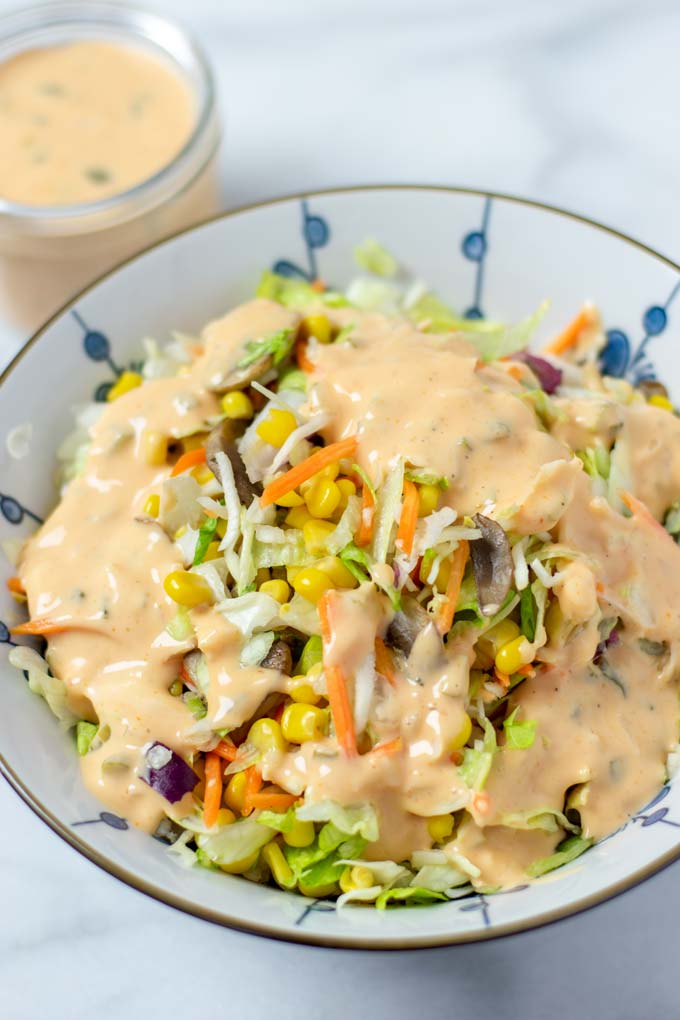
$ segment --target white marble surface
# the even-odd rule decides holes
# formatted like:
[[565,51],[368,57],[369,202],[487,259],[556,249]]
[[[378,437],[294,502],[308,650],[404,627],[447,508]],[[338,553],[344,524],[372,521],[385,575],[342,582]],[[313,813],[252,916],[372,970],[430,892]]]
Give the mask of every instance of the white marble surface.
[[[680,258],[680,204],[675,201],[680,162],[678,131],[680,8],[674,0],[519,0],[512,4],[494,0],[248,0],[248,4],[224,0],[156,0],[157,9],[183,16],[208,48],[218,71],[227,126],[222,161],[225,203],[233,205],[291,191],[349,183],[411,182],[456,183],[519,193],[573,208],[630,232],[674,258]],[[9,1020],[142,1017],[172,1011],[183,1017],[226,1014],[247,1020],[299,1018],[303,1010],[316,1020],[349,1016],[402,1017],[466,1016],[542,1020],[560,1013],[617,1020],[676,1014],[676,916],[680,902],[680,864],[607,906],[548,929],[487,944],[421,953],[388,955],[299,948],[239,935],[179,914],[117,883],[62,843],[0,782],[0,1016]],[[0,322],[0,364],[8,359],[22,339]]]

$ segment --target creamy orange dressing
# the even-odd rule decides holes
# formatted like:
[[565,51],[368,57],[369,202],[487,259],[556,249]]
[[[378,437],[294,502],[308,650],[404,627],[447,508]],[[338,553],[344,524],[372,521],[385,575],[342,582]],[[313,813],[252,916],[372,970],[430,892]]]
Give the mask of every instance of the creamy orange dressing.
[[189,138],[195,119],[195,100],[186,82],[168,64],[140,49],[93,39],[45,48],[29,50],[0,63],[0,133],[3,157],[0,161],[0,198],[35,206],[64,205],[94,201],[116,195],[151,177],[175,157]]
[[[615,422],[628,444],[632,488],[660,516],[680,491],[680,463],[670,451],[680,425],[671,415],[643,405],[594,410],[577,398],[570,438],[565,418],[553,436],[542,428],[517,383],[500,368],[484,366],[464,339],[427,336],[382,316],[354,314],[352,343],[317,347],[309,407],[331,412],[326,440],[358,435],[358,460],[378,483],[398,458],[452,481],[444,500],[462,516],[481,509],[522,533],[554,528],[553,538],[581,554],[576,560],[560,560],[553,594],[572,627],[567,640],[538,650],[539,670],[512,693],[509,704],[537,724],[534,745],[521,751],[505,746],[502,731],[483,799],[474,797],[450,751],[464,723],[478,631],[468,627],[444,645],[431,622],[421,630],[408,656],[395,657],[393,682],[375,675],[371,698],[372,749],[346,759],[333,736],[262,756],[263,778],[310,802],[330,799],[346,805],[373,803],[379,820],[380,839],[366,848],[367,858],[402,860],[432,844],[426,819],[468,808],[449,846],[479,869],[478,886],[507,886],[526,880],[527,865],[552,853],[564,832],[522,829],[518,814],[561,813],[572,790],[585,835],[599,838],[617,827],[650,797],[664,780],[666,756],[677,739],[677,649],[680,643],[680,549],[660,527],[621,514],[595,493],[571,448]],[[212,729],[235,729],[251,719],[268,695],[288,692],[292,680],[273,669],[239,666],[242,636],[214,607],[191,610],[194,636],[184,643],[173,640],[165,629],[177,609],[163,591],[163,577],[180,566],[180,552],[158,524],[141,515],[145,499],[169,475],[169,467],[148,467],[142,455],[146,429],[178,436],[199,428],[219,409],[217,396],[236,372],[247,342],[298,324],[298,314],[259,299],[206,326],[203,352],[186,374],[145,384],[108,406],[94,430],[84,474],[68,486],[62,501],[26,549],[20,569],[32,617],[58,618],[77,626],[49,638],[49,664],[66,685],[73,710],[110,728],[108,739],[82,759],[85,782],[109,807],[152,831],[168,805],[139,778],[144,745],[158,739],[186,757],[213,744]],[[372,654],[376,635],[386,639],[394,613],[386,596],[368,582],[333,599],[334,636],[325,661],[341,667],[354,699],[354,681]],[[186,652],[196,646],[204,653],[209,677],[207,717],[198,723],[182,701],[168,693]],[[601,667],[593,664],[601,619],[620,618],[622,632]],[[663,654],[650,654],[644,639],[661,644]],[[560,410],[569,415],[569,401],[560,397]],[[191,808],[190,794],[177,813]]]

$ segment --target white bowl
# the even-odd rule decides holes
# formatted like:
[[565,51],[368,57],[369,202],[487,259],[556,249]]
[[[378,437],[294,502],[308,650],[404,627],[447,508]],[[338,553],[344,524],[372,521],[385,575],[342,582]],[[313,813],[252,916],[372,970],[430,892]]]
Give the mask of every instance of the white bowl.
[[[632,378],[657,374],[680,396],[680,356],[673,342],[673,301],[680,287],[680,267],[623,235],[571,214],[515,198],[449,189],[395,187],[353,189],[282,199],[224,215],[137,256],[78,296],[33,337],[1,378],[0,436],[24,421],[33,424],[32,454],[19,462],[9,458],[3,441],[0,453],[0,539],[26,535],[54,504],[54,452],[71,425],[71,406],[95,395],[102,400],[115,375],[139,355],[141,337],[167,338],[173,329],[191,332],[251,294],[261,269],[271,266],[343,286],[354,273],[352,247],[369,234],[376,237],[461,311],[510,320],[520,319],[548,296],[553,302],[541,332],[547,336],[568,322],[586,297],[599,303],[610,335],[604,358],[609,372]],[[200,869],[184,870],[168,855],[164,846],[103,809],[83,788],[72,738],[61,731],[43,701],[32,694],[3,656],[0,665],[0,768],[17,792],[58,835],[114,876],[168,904],[219,923],[287,940],[335,946],[390,948],[421,947],[476,940],[521,931],[580,911],[634,885],[680,856],[680,780],[666,787],[621,829],[572,864],[528,886],[491,896],[475,895],[445,904],[383,911],[353,907],[337,912],[332,905]],[[19,617],[2,584],[0,642],[9,643],[7,627]]]

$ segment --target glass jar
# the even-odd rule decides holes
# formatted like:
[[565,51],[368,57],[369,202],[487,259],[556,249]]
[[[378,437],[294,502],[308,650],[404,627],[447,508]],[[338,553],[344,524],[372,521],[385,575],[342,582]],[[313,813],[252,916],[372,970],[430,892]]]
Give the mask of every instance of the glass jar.
[[220,205],[216,158],[220,135],[213,76],[203,52],[181,26],[157,14],[98,0],[81,0],[34,7],[0,18],[0,62],[27,50],[92,39],[131,45],[163,59],[186,83],[195,98],[195,119],[192,131],[177,155],[154,175],[123,192],[94,202],[60,206],[31,206],[0,199],[0,316],[32,330],[73,294],[115,264],[144,247],[212,214]]

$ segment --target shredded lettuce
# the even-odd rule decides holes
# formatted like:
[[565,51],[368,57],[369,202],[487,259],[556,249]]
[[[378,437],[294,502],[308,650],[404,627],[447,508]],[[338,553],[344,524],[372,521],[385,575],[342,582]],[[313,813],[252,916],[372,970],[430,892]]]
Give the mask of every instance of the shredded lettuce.
[[27,674],[29,688],[34,693],[44,698],[53,713],[66,729],[76,724],[79,720],[69,707],[66,687],[61,680],[51,674],[47,661],[34,649],[27,646],[20,646],[11,648],[9,655],[10,663]]
[[245,345],[245,354],[238,362],[236,367],[240,370],[248,367],[266,356],[272,356],[274,366],[280,364],[290,352],[294,343],[295,337],[294,331],[288,327],[262,338],[248,341]]
[[166,631],[175,641],[182,642],[190,638],[194,632],[188,610],[184,607],[180,607],[175,615],[166,626]]
[[524,635],[530,642],[534,641],[536,634],[537,610],[536,602],[531,587],[527,586],[520,592],[520,624],[521,630]]
[[297,808],[297,818],[303,821],[330,822],[339,830],[346,835],[358,835],[369,842],[377,841],[379,834],[378,820],[374,807],[370,804],[344,806],[330,800],[305,803]]
[[329,821],[320,831],[312,844],[306,847],[298,847],[284,846],[284,853],[295,882],[301,881],[305,886],[314,887],[328,885],[337,881],[344,866],[341,862],[346,859],[354,859],[360,856],[366,844],[366,840],[359,835],[349,835]]
[[297,668],[297,674],[307,674],[312,667],[322,662],[323,653],[322,640],[319,635],[312,635],[308,639],[303,648]]
[[535,739],[537,722],[533,720],[518,721],[516,718],[519,711],[519,705],[513,711],[505,720],[503,724],[506,736],[506,740],[505,747],[512,749],[517,749],[521,750],[530,748],[533,744]]
[[237,597],[226,599],[217,605],[216,609],[245,636],[250,638],[256,629],[265,630],[279,615],[280,605],[275,599],[263,592],[253,591]]
[[582,854],[593,844],[594,840],[580,836],[569,836],[558,845],[554,853],[548,857],[536,860],[525,870],[528,876],[535,879],[572,861]]
[[384,891],[376,898],[375,905],[378,910],[384,910],[389,904],[413,906],[424,905],[439,901],[447,901],[448,897],[442,892],[419,887],[410,886],[391,888]]
[[357,277],[351,282],[346,291],[347,299],[351,305],[364,311],[372,311],[387,314],[397,314],[400,308],[401,300],[401,293],[398,287],[384,280],[367,277]]
[[79,720],[76,725],[76,741],[77,751],[80,756],[86,755],[98,731],[98,724],[94,724],[84,720]]
[[417,484],[436,486],[445,492],[450,486],[450,480],[445,476],[441,476],[414,468],[410,469],[408,467],[405,471],[405,478]]
[[284,812],[277,812],[269,810],[262,810],[257,817],[258,823],[264,825],[277,832],[283,833],[287,833],[291,831],[296,821],[296,815],[295,808],[291,807]]
[[539,829],[548,833],[558,832],[561,828],[573,832],[580,831],[572,825],[561,811],[549,808],[534,808],[527,810],[502,814],[500,821],[502,825],[512,828],[523,830]]
[[265,631],[253,635],[243,646],[241,650],[239,660],[241,667],[245,668],[259,665],[269,652],[276,638],[275,631]]
[[404,469],[403,458],[399,457],[395,464],[391,466],[389,475],[380,487],[377,493],[372,550],[373,559],[379,563],[386,563],[393,529],[398,519],[402,496]]
[[258,824],[257,819],[245,818],[239,821],[220,827],[217,831],[201,832],[196,833],[196,844],[204,852],[211,861],[219,866],[229,866],[248,858],[271,840],[271,830]]
[[388,278],[396,275],[399,268],[397,260],[374,238],[370,237],[354,248],[354,258],[359,267],[368,272],[378,276]]
[[465,748],[463,755],[463,761],[457,770],[468,787],[476,791],[483,789],[491,769],[494,757],[497,752],[497,742],[495,729],[488,719],[483,719],[484,737],[482,741],[476,740],[474,748]]
[[208,518],[201,524],[194,552],[193,561],[194,566],[202,563],[215,534],[218,521],[217,517]]

